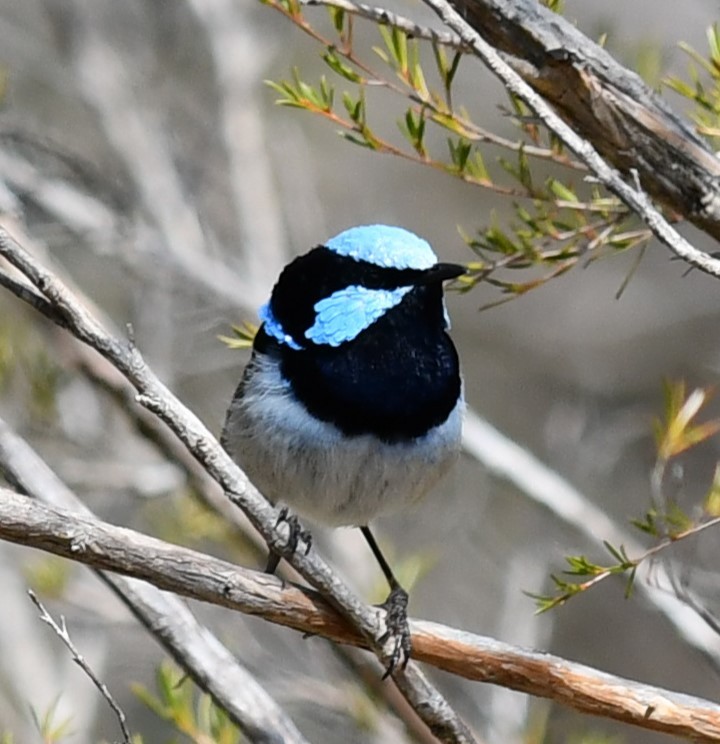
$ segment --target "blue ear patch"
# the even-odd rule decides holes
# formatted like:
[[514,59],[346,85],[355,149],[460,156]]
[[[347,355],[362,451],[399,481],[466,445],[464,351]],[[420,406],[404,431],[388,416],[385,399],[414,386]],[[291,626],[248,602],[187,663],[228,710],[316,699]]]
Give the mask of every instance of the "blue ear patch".
[[304,333],[308,339],[318,345],[325,344],[335,347],[353,339],[377,320],[389,309],[399,304],[412,287],[403,287],[392,290],[380,289],[368,289],[361,286],[353,285],[337,291],[328,297],[317,302],[314,307],[316,314],[315,323]]
[[350,228],[326,242],[325,246],[340,255],[352,257],[356,260],[366,261],[381,267],[400,269],[429,269],[437,263],[437,259],[430,245],[424,240],[403,228],[383,225],[369,225]]
[[274,338],[278,341],[287,345],[294,350],[300,350],[302,347],[296,343],[290,334],[286,334],[279,321],[274,317],[270,305],[270,301],[259,309],[258,313],[260,320],[264,322],[264,328],[266,333]]

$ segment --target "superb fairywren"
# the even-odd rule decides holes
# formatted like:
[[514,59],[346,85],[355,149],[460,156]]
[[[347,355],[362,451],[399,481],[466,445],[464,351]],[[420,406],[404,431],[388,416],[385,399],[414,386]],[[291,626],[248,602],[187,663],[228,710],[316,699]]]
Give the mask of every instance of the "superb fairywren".
[[[442,283],[466,272],[463,266],[438,262],[429,243],[399,227],[374,225],[351,228],[292,261],[281,273],[268,303],[260,309],[262,324],[254,340],[253,352],[227,413],[222,439],[225,448],[269,500],[288,504],[300,514],[332,526],[360,526],[390,585],[387,625],[396,638],[394,663],[403,650],[406,661],[410,651],[406,612],[407,595],[396,580],[367,526],[375,516],[415,502],[439,480],[456,458],[460,444],[463,397],[457,352],[449,336]],[[268,569],[273,571],[279,559],[271,555]]]

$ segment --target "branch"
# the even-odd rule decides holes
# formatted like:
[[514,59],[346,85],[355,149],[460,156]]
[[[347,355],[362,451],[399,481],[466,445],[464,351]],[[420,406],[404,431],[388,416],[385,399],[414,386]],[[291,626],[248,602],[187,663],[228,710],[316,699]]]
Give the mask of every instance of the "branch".
[[[149,368],[132,342],[121,341],[109,335],[57,278],[30,255],[4,230],[0,229],[0,254],[26,277],[30,282],[55,308],[58,320],[78,338],[97,350],[126,376],[139,393],[137,400],[162,419],[223,488],[230,499],[243,510],[271,548],[283,557],[308,581],[323,593],[361,632],[386,667],[392,652],[392,639],[387,639],[383,613],[360,602],[315,551],[308,553],[290,551],[283,536],[276,531],[278,511],[270,506],[196,416],[180,403]],[[416,665],[411,663],[404,669],[396,668],[392,676],[399,688],[424,721],[440,740],[450,742],[473,742],[473,736],[448,703],[428,681]]]
[[357,16],[381,25],[387,25],[402,31],[412,38],[420,38],[463,51],[469,51],[468,47],[463,44],[459,36],[452,32],[437,30],[430,27],[421,25],[411,19],[399,15],[383,8],[369,5],[362,2],[353,2],[353,0],[300,0],[300,4],[307,7],[322,6],[340,9]]
[[[171,655],[249,737],[259,744],[273,744],[278,741],[294,744],[307,744],[306,740],[284,712],[224,645],[205,627],[196,620],[185,603],[174,596],[135,579],[97,572],[98,577],[110,588]],[[9,481],[16,484],[25,492],[44,502],[90,519],[94,516],[73,494],[37,454],[0,419],[0,470]]]
[[[632,554],[644,553],[645,547],[634,535],[618,524],[561,476],[476,414],[472,409],[467,409],[463,430],[463,447],[465,452],[480,463],[493,475],[508,481],[528,498],[550,511],[555,517],[581,534],[585,539],[604,549],[603,540],[622,546]],[[672,578],[665,566],[659,564],[654,567],[654,585],[644,581],[636,581],[635,587],[645,600],[666,617],[680,637],[693,648],[709,658],[716,667],[720,662],[720,646],[717,635],[706,623],[706,618],[672,594]]]
[[[511,67],[503,56],[461,16],[447,0],[424,0],[425,4],[432,8],[445,24],[458,34],[463,44],[467,45],[501,81],[508,91],[523,101],[552,132],[588,166],[596,178],[642,218],[656,237],[674,253],[692,265],[720,279],[720,261],[695,248],[678,233],[652,204],[647,195],[640,187],[638,174],[643,162],[628,161],[626,168],[638,183],[634,186],[628,185],[619,172],[610,166],[589,141],[576,133],[545,101],[546,91],[537,92]],[[499,22],[496,18],[487,23],[480,23],[477,13],[480,0],[458,0],[458,4],[469,17],[475,19],[475,25],[487,34],[487,27],[505,23],[504,14]],[[720,176],[720,162],[688,130],[682,129],[683,133],[696,152],[702,152],[715,177]],[[711,197],[709,186],[701,195],[706,205],[706,218],[715,208],[720,215],[720,206],[713,207],[715,198],[720,203],[720,192]],[[508,6],[515,5],[505,0],[487,0],[486,4],[504,8],[507,15],[517,20],[518,16]],[[563,95],[579,87],[586,88],[590,84],[588,79],[578,80],[571,87],[565,78]],[[521,0],[531,18],[541,9],[539,4],[530,0]],[[555,57],[572,59],[572,55],[562,45],[554,49]],[[586,111],[572,111],[581,120],[589,118]],[[672,171],[673,161],[664,161],[663,171]],[[546,10],[555,25],[563,19]],[[681,124],[675,120],[675,131],[681,129]],[[589,47],[593,45],[590,41],[579,35]],[[623,143],[626,148],[634,144],[630,140]],[[610,130],[609,122],[605,120],[602,126]],[[720,223],[716,234],[720,237]],[[522,52],[529,54],[527,47]],[[713,184],[713,192],[718,188]]]
[[[160,589],[257,616],[298,631],[365,648],[370,644],[320,594],[260,572],[248,570],[199,552],[170,544],[134,531],[44,505],[0,487],[0,538],[37,548],[89,565],[148,581]],[[708,701],[623,679],[547,654],[531,651],[431,622],[415,620],[410,621],[415,659],[471,680],[489,682],[553,700],[583,712],[604,716],[645,728],[682,736],[720,742],[720,706]]]
[[74,644],[67,630],[64,615],[61,618],[59,626],[32,590],[28,590],[29,597],[40,613],[40,620],[49,625],[71,653],[73,661],[78,664],[99,691],[111,708],[119,722],[124,744],[131,744],[131,736],[127,724],[125,713],[112,696],[106,685],[95,673]]
[[[508,88],[519,95],[568,146],[584,159],[590,147],[579,149],[558,132],[527,95],[528,86],[552,105],[577,133],[573,139],[586,139],[608,161],[626,175],[637,169],[641,184],[652,196],[714,237],[720,240],[720,161],[708,147],[639,76],[617,63],[610,55],[561,16],[552,12],[534,0],[453,0],[453,12],[448,2],[428,2],[465,44],[471,46]],[[511,83],[496,61],[489,62],[489,44],[495,57],[502,53],[504,67],[511,61],[516,80]],[[596,171],[598,163],[589,165],[606,185],[637,211],[637,205],[629,201],[606,181],[607,165]],[[523,90],[515,84],[520,75],[526,84]]]

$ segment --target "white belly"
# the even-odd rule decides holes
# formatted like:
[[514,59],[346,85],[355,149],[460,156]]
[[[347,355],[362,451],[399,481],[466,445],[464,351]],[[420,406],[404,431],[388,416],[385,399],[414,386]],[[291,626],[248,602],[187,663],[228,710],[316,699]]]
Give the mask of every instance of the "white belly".
[[364,525],[380,514],[400,508],[421,498],[448,470],[456,458],[460,443],[463,402],[459,401],[445,422],[411,442],[387,444],[370,435],[347,437],[335,426],[311,417],[302,405],[293,399],[288,381],[283,380],[275,363],[259,356],[253,360],[254,370],[245,385],[243,398],[231,404],[223,435],[224,446],[265,496],[273,502],[284,502],[299,514],[329,525]]

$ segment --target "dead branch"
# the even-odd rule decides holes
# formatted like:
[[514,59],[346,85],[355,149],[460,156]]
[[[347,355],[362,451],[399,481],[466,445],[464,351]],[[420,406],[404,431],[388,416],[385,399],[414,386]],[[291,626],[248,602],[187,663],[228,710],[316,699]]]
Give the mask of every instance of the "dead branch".
[[[280,580],[276,577],[239,567],[222,560],[94,519],[42,504],[7,489],[0,489],[0,538],[50,552],[104,570],[147,581],[158,588],[253,615],[305,633],[368,649],[368,641],[317,592]],[[469,679],[496,684],[550,699],[586,713],[604,716],[649,729],[705,741],[720,741],[720,706],[704,700],[616,677],[545,653],[530,651],[435,623],[411,620],[414,659]]]

